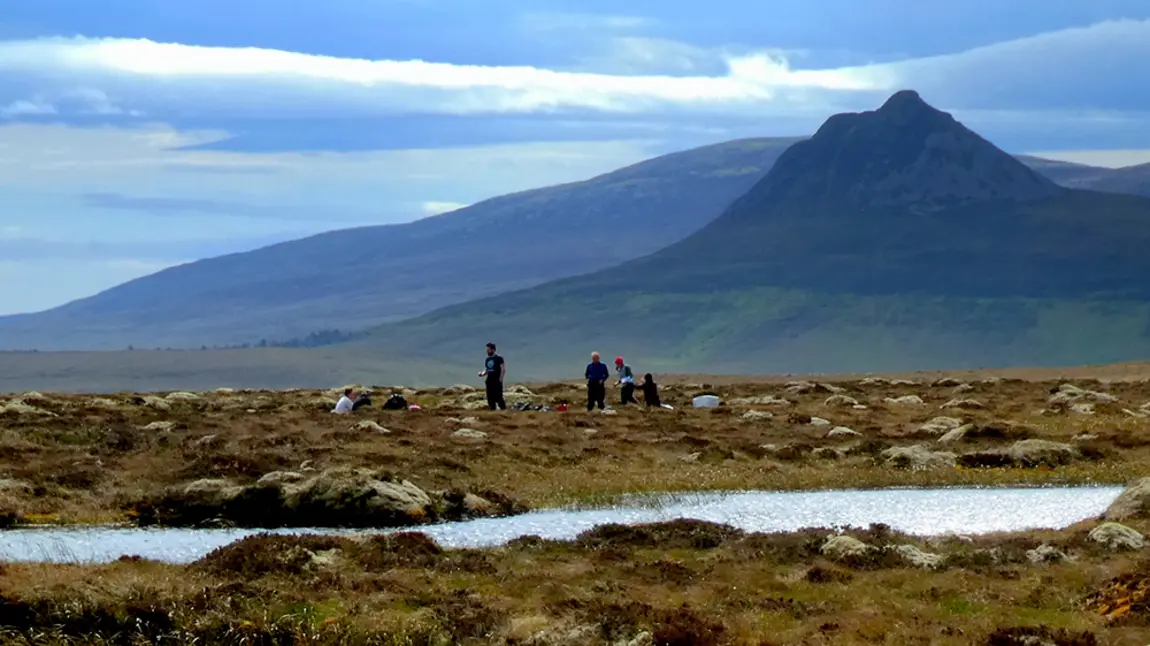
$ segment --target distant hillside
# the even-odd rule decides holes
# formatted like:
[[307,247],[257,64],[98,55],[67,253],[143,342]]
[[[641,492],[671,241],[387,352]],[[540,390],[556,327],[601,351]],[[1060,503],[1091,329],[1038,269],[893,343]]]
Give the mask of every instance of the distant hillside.
[[777,156],[796,139],[745,139],[667,155],[585,181],[497,197],[461,210],[408,224],[343,230],[171,268],[45,312],[0,318],[0,349],[121,349],[128,346],[188,348],[292,339],[325,329],[354,330],[423,313],[442,306],[596,270],[644,255],[685,237],[714,218],[765,174]]
[[871,371],[1015,365],[1071,365],[1147,358],[1150,351],[1150,199],[1063,188],[1014,159],[911,92],[899,92],[876,111],[832,116],[814,137],[788,148],[763,180],[702,230],[656,253],[594,274],[561,280],[484,302],[448,307],[413,320],[381,327],[356,344],[362,348],[391,344],[445,357],[465,356],[488,339],[503,340],[505,355],[532,366],[566,363],[574,372],[590,350],[633,356],[638,367],[677,372],[768,372]]
[[1150,163],[1114,169],[1044,159],[1030,156],[1020,155],[1018,159],[1043,175],[1066,187],[1116,193],[1150,196]]

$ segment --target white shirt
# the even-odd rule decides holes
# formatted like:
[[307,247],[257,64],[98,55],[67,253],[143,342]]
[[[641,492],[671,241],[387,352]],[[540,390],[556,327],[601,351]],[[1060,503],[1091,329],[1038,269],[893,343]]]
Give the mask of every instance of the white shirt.
[[353,411],[353,401],[346,395],[342,395],[332,413],[345,414]]

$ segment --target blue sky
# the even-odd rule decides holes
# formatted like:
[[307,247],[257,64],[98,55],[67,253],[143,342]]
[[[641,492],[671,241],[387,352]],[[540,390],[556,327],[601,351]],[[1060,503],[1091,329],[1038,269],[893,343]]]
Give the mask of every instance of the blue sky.
[[0,29],[0,314],[47,308],[173,264],[345,226],[404,222],[506,192],[592,176],[658,154],[738,137],[810,134],[831,113],[874,108],[894,90],[910,87],[1011,152],[1042,152],[1114,166],[1150,158],[1150,87],[1141,80],[1150,54],[1150,4],[1143,0],[923,2],[919,0],[843,0],[560,2],[549,0],[200,0],[194,3],[141,0],[5,0]]

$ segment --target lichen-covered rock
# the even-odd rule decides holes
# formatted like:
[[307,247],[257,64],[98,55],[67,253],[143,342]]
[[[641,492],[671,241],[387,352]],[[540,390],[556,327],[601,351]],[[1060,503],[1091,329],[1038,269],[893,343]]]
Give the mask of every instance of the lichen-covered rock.
[[758,396],[739,398],[733,400],[729,403],[734,406],[790,406],[793,402],[786,399],[771,395]]
[[141,430],[148,431],[153,431],[164,432],[173,430],[176,426],[176,422],[166,421],[154,421],[140,428]]
[[829,558],[836,560],[840,560],[853,557],[860,557],[865,555],[874,548],[861,541],[853,537],[845,535],[833,535],[828,537],[824,543],[820,548],[820,552]]
[[905,561],[913,566],[928,569],[934,569],[942,566],[946,558],[942,555],[926,552],[912,545],[906,544],[890,547],[889,549],[895,552]]
[[950,417],[940,416],[932,419],[918,427],[918,432],[931,435],[943,435],[963,425],[960,419]]
[[975,428],[973,424],[966,424],[958,427],[948,432],[938,439],[939,442],[945,444],[951,444],[960,442],[964,440],[969,432]]
[[1114,522],[1105,522],[1091,530],[1088,535],[1089,540],[1101,544],[1114,551],[1127,550],[1139,550],[1145,547],[1145,538],[1141,533],[1127,526]]
[[831,429],[827,434],[827,438],[841,438],[860,437],[862,434],[850,428],[841,426]]
[[853,398],[842,394],[836,394],[829,397],[824,401],[824,405],[828,407],[851,407],[860,405],[860,402]]
[[831,422],[823,418],[817,417],[811,417],[809,423],[809,424],[813,426],[820,427],[830,426]]
[[201,395],[189,392],[171,392],[165,398],[166,400],[174,402],[179,401],[197,401],[202,399]]
[[475,429],[467,428],[460,428],[452,433],[452,437],[463,439],[484,439],[488,437],[487,433]]
[[1025,465],[1038,465],[1043,464],[1052,466],[1067,464],[1081,457],[1080,451],[1073,445],[1037,439],[1026,439],[1015,443],[1006,451],[1015,461]]
[[1070,410],[1076,414],[1087,415],[1094,415],[1096,411],[1095,404],[1083,402],[1070,405]]
[[1145,477],[1132,483],[1118,496],[1105,512],[1103,516],[1106,521],[1121,521],[1138,518],[1150,518],[1150,477]]
[[55,413],[33,405],[19,399],[16,399],[0,405],[0,416],[7,415],[19,417],[57,417]]
[[902,406],[920,406],[925,404],[925,401],[917,395],[904,395],[906,396],[892,397],[888,397],[884,399],[884,402],[889,405]]
[[986,406],[981,402],[974,399],[966,399],[956,398],[947,402],[940,407],[943,409],[950,409],[954,408],[961,409],[982,409]]
[[1062,384],[1055,393],[1050,396],[1048,401],[1053,404],[1067,404],[1082,401],[1105,404],[1109,404],[1119,402],[1118,398],[1108,393],[1093,391],[1080,388],[1071,384]]
[[893,467],[915,470],[921,470],[937,468],[952,467],[956,464],[957,455],[949,452],[936,452],[923,445],[912,445],[914,446],[893,447],[882,452],[881,456]]
[[1043,544],[1038,547],[1026,552],[1027,559],[1033,563],[1056,563],[1069,560],[1068,555],[1057,548],[1047,544]]
[[372,420],[363,420],[352,426],[353,430],[370,432],[378,434],[390,434],[391,431]]
[[297,472],[287,471],[274,471],[263,475],[257,482],[257,485],[264,486],[276,486],[300,482],[306,477],[302,474]]
[[741,417],[743,420],[751,422],[764,421],[773,418],[773,413],[762,411],[746,411]]

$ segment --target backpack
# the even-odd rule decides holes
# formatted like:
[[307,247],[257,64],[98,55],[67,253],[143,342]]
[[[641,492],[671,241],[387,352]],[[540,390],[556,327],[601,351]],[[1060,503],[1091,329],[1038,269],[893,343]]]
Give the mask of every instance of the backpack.
[[393,394],[383,405],[383,410],[403,410],[407,408],[407,403],[404,397],[399,394]]

